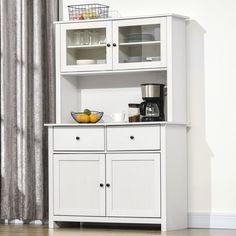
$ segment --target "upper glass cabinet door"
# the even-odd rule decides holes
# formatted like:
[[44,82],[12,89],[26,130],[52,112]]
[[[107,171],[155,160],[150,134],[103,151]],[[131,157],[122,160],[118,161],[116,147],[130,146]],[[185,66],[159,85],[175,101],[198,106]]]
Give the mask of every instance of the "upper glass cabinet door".
[[121,20],[113,22],[113,28],[114,36],[113,43],[115,43],[116,47],[113,47],[113,53],[114,57],[113,66],[114,69],[126,69],[141,68],[162,67],[166,67],[166,18],[162,17],[162,18],[137,19],[129,20]]
[[76,71],[103,70],[112,69],[112,48],[108,46],[111,44],[111,22],[93,22],[89,23],[84,23],[62,24],[61,29],[61,72]]

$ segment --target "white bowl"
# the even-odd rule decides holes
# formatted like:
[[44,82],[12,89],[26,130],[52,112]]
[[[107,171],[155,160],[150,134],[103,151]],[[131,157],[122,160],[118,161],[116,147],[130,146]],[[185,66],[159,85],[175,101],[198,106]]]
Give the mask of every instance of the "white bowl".
[[96,60],[84,59],[82,60],[76,60],[76,64],[79,65],[83,65],[96,64]]

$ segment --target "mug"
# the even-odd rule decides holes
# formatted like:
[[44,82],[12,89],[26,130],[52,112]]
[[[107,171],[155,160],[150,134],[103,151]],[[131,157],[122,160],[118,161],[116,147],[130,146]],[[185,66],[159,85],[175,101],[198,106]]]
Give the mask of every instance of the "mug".
[[113,122],[123,122],[125,118],[125,113],[114,113],[111,115]]

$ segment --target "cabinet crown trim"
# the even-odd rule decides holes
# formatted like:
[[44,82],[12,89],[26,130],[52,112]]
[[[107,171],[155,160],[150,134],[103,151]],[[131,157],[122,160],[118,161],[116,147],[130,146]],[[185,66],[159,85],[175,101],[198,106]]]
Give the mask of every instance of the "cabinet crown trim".
[[172,13],[169,13],[165,14],[158,14],[152,15],[134,16],[121,17],[115,18],[110,18],[92,19],[88,20],[72,21],[55,21],[54,24],[64,24],[79,23],[88,22],[92,22],[97,21],[95,22],[102,21],[110,21],[121,20],[138,19],[146,18],[159,17],[172,17],[177,18],[184,19],[186,20],[190,18],[188,17],[183,15]]

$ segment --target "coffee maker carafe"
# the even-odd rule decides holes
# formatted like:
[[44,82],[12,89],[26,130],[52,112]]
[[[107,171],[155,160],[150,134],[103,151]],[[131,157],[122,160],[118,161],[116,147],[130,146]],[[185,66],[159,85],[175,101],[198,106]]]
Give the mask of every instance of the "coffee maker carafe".
[[166,85],[160,84],[141,84],[142,97],[144,101],[140,104],[140,107],[141,121],[145,122],[152,121],[163,121],[165,120],[164,113],[164,86]]

